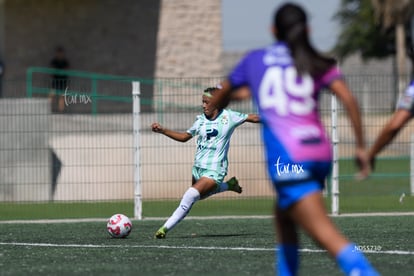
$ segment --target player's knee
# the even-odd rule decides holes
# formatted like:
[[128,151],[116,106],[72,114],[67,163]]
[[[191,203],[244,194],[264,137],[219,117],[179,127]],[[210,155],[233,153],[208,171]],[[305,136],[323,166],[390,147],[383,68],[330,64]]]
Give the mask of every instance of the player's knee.
[[190,187],[185,193],[183,197],[183,203],[185,203],[180,205],[183,205],[190,206],[195,202],[200,199],[200,194],[198,190],[192,187]]

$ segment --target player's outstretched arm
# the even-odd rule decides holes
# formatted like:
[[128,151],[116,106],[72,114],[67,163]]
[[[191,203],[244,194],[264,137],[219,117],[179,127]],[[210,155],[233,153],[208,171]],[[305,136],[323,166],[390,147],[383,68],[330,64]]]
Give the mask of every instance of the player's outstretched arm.
[[233,89],[229,80],[224,80],[217,86],[218,90],[214,93],[214,97],[212,99],[212,105],[218,107],[218,109],[222,109],[226,107],[230,102],[235,101],[240,101],[248,99],[251,97],[251,93],[249,87],[245,86],[240,87],[236,89]]
[[373,145],[369,151],[369,157],[372,164],[374,164],[375,156],[384,149],[388,144],[392,142],[392,141],[398,133],[404,126],[412,117],[410,111],[405,109],[398,109],[392,117],[384,127],[376,139]]
[[245,86],[239,88],[235,90],[233,90],[231,91],[230,100],[233,101],[240,101],[248,99],[251,97],[251,93],[249,87]]
[[163,134],[168,137],[174,140],[181,142],[185,142],[191,139],[192,138],[191,134],[190,134],[186,132],[179,132],[167,129],[163,127],[158,123],[153,123],[151,126],[152,131],[154,132]]
[[362,128],[362,122],[360,112],[359,105],[356,99],[351,92],[346,84],[343,80],[338,79],[333,81],[330,88],[333,92],[340,100],[344,106],[350,119],[353,128],[356,141],[356,151],[355,155],[357,164],[360,170],[357,177],[363,179],[369,176],[371,169],[368,154],[365,147],[365,141],[364,134]]
[[256,123],[260,123],[260,116],[257,114],[248,114],[248,116],[246,120],[245,121],[245,122]]

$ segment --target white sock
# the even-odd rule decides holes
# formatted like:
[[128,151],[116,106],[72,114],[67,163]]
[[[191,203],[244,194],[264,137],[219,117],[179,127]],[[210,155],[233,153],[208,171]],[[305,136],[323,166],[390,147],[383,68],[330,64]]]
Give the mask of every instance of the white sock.
[[166,222],[163,226],[167,228],[167,230],[170,230],[182,220],[189,212],[192,206],[196,201],[200,199],[200,194],[198,190],[192,187],[190,187],[184,194],[179,205],[172,215],[171,216]]

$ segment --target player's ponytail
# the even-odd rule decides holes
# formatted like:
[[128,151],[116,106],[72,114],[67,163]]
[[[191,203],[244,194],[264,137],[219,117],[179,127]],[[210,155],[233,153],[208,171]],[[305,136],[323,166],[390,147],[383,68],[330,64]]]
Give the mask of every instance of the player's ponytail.
[[274,26],[276,30],[276,36],[277,40],[285,42],[291,51],[294,61],[295,66],[300,74],[308,73],[311,75],[316,76],[323,73],[336,63],[334,59],[325,57],[318,53],[312,46],[309,39],[308,32],[307,17],[305,11],[300,6],[293,4],[285,4],[276,11],[274,18]]

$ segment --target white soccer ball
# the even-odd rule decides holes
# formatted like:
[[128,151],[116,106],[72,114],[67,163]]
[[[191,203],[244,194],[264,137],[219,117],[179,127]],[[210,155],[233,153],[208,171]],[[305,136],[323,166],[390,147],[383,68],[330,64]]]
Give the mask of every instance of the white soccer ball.
[[107,230],[110,235],[115,238],[123,238],[127,237],[130,233],[132,229],[132,223],[130,219],[126,216],[122,214],[116,214],[112,216],[112,217],[108,219],[107,226]]

